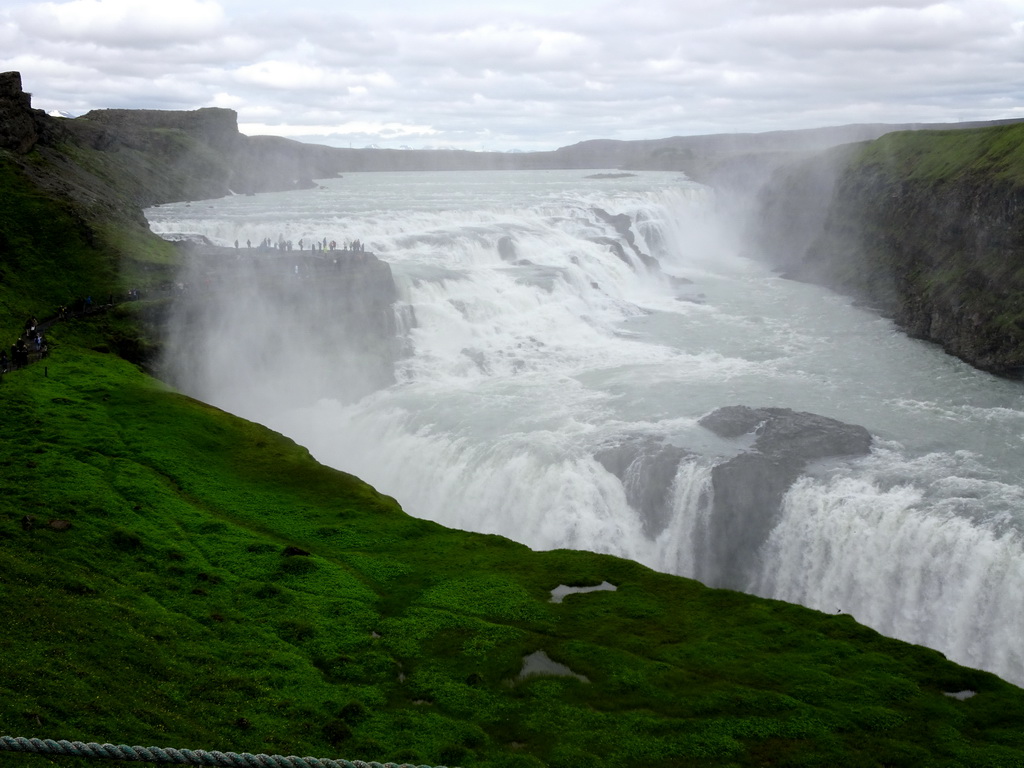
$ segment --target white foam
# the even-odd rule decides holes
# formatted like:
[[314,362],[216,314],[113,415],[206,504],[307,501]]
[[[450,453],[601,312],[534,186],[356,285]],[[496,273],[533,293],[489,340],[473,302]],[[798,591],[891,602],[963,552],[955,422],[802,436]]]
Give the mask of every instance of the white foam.
[[[877,438],[872,455],[854,462],[837,462],[797,484],[787,496],[782,516],[761,553],[751,591],[830,611],[842,610],[884,632],[935,647],[957,660],[1024,683],[1024,663],[1016,646],[1024,630],[1016,610],[1024,593],[1020,528],[1024,499],[1018,461],[1024,438],[1024,390],[974,370],[929,345],[906,338],[894,326],[819,288],[778,279],[765,266],[741,257],[735,223],[717,221],[713,194],[672,174],[642,174],[628,179],[595,181],[567,172],[348,174],[315,190],[162,206],[148,212],[154,232],[194,232],[226,245],[237,239],[360,239],[392,264],[403,306],[400,313],[412,354],[397,366],[398,385],[353,403],[302,397],[311,383],[358,375],[356,370],[332,370],[316,349],[317,334],[290,343],[286,360],[274,335],[294,308],[268,308],[255,324],[243,290],[209,324],[221,332],[201,341],[202,358],[176,371],[190,393],[279,429],[310,448],[320,460],[365,478],[414,514],[456,527],[506,535],[536,548],[576,547],[628,557],[665,571],[699,576],[712,508],[711,467],[732,448],[695,425],[698,417],[722,405],[779,406],[814,412],[867,427]],[[628,502],[622,482],[593,457],[600,448],[638,434],[688,449],[672,482],[665,525],[653,533]],[[645,268],[597,209],[630,216],[638,248],[660,260],[665,273],[695,281],[685,287]],[[503,236],[514,240],[518,263],[503,262],[497,245]],[[618,241],[628,260],[617,257],[606,239]],[[703,303],[678,301],[681,292]]]

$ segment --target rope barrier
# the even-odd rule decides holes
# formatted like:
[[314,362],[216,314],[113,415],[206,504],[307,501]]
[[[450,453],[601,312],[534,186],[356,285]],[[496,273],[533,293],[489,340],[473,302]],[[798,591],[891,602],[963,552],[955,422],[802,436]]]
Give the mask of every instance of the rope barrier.
[[0,736],[0,752],[5,751],[47,755],[53,755],[187,765],[216,766],[227,768],[431,768],[404,764],[369,762],[322,758],[164,748],[91,743],[73,741]]

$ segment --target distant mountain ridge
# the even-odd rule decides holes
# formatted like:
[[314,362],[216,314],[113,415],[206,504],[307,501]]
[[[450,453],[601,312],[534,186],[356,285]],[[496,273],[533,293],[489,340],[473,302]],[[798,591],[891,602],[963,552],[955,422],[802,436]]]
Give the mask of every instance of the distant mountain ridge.
[[546,152],[475,152],[462,150],[370,149],[335,148],[272,136],[247,136],[239,132],[236,111],[214,107],[188,111],[132,109],[97,109],[73,119],[54,119],[39,110],[31,110],[17,73],[6,73],[0,83],[0,146],[27,152],[45,131],[64,131],[86,147],[120,154],[137,177],[147,180],[137,192],[139,204],[146,205],[177,200],[219,197],[228,194],[286,190],[314,186],[314,180],[359,171],[584,169],[663,170],[683,172],[695,179],[719,183],[736,174],[735,167],[777,167],[797,154],[821,151],[833,146],[871,140],[893,131],[966,128],[998,123],[921,124],[861,124],[800,130],[687,136],[629,141],[594,139]]

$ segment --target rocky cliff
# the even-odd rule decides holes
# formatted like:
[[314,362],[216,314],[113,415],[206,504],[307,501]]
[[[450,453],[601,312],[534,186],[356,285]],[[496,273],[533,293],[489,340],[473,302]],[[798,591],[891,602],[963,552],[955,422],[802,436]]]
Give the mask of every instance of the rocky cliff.
[[0,148],[23,154],[31,150],[38,140],[38,131],[32,108],[30,95],[23,91],[20,74],[16,72],[0,73]]
[[394,304],[398,297],[390,266],[369,253],[348,251],[282,252],[272,249],[235,249],[206,246],[184,246],[181,291],[168,318],[160,373],[162,378],[207,402],[219,403],[225,392],[246,393],[252,404],[279,402],[279,392],[287,391],[292,404],[312,403],[324,397],[349,403],[395,382],[395,363],[401,352],[401,340],[397,334]]
[[[396,349],[393,307],[396,290],[388,265],[365,253],[353,254],[325,271],[322,260],[288,257],[286,264],[277,251],[254,251],[244,261],[236,251],[182,252],[152,234],[140,208],[162,202],[217,197],[234,191],[284,189],[311,184],[311,176],[332,171],[332,149],[267,137],[249,138],[238,133],[236,113],[223,109],[171,112],[148,110],[96,110],[73,120],[53,118],[33,108],[16,71],[0,76],[0,286],[10,290],[22,278],[16,302],[0,303],[0,322],[24,322],[24,312],[42,316],[86,293],[118,297],[130,289],[166,301],[147,303],[145,316],[148,354],[132,356],[134,362],[151,363],[162,347],[173,342],[194,355],[223,339],[210,332],[222,318],[210,315],[239,297],[242,284],[252,289],[252,304],[239,310],[239,327],[257,336],[255,318],[262,320],[267,339],[280,339],[266,354],[301,373],[292,389],[352,399],[392,382]],[[289,359],[290,339],[313,331],[320,335],[338,370],[350,368],[361,373],[333,381],[326,365],[312,372],[309,359]],[[301,307],[296,315],[272,324],[270,308]],[[42,299],[23,295],[60,281],[60,290]],[[237,366],[222,371],[226,377],[248,369]],[[21,320],[4,317],[17,304]],[[225,354],[210,352],[209,358],[223,364]],[[206,371],[212,377],[222,370],[213,363]]]
[[958,131],[897,132],[865,144],[836,149],[778,170],[760,192],[759,215],[752,229],[757,248],[791,276],[818,282],[857,297],[891,318],[910,335],[941,344],[946,351],[982,369],[1002,375],[1019,376],[1024,372],[1024,124]]
[[238,132],[237,115],[232,109],[205,108],[192,111],[129,110],[117,109],[94,110],[78,118],[66,121],[67,127],[80,145],[104,153],[120,162],[123,175],[130,180],[133,198],[143,206],[172,201],[221,197],[228,194],[286,190],[313,186],[312,178],[337,175],[341,167],[332,150],[274,137],[248,137]]

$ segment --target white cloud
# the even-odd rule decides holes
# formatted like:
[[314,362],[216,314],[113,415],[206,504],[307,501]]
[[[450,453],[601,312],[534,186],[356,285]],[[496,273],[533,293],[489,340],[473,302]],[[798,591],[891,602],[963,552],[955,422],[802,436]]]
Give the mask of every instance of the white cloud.
[[124,106],[185,109],[221,105],[238,110],[242,124],[282,135],[395,146],[429,137],[430,143],[551,148],[585,138],[649,138],[703,132],[751,131],[868,121],[907,122],[963,118],[988,119],[1019,115],[1024,92],[1024,0],[611,0],[607,2],[523,0],[482,4],[459,0],[439,0],[427,5],[400,0],[363,7],[357,17],[324,0],[181,0],[171,5],[148,0],[71,0],[64,2],[9,0],[0,10],[0,68],[20,70],[37,107],[48,109]]
[[351,122],[318,125],[312,124],[297,125],[251,122],[239,123],[239,130],[246,135],[276,135],[291,138],[300,138],[312,136],[342,138],[347,141],[350,136],[379,136],[385,139],[437,136],[439,132],[427,125],[412,125],[390,122],[349,121]]
[[147,0],[73,0],[64,3],[48,2],[30,4],[14,14],[27,34],[46,40],[69,41],[86,41],[109,46],[136,48],[157,44],[186,41],[209,37],[222,31],[225,19],[221,6],[209,0],[176,0],[172,3]]

